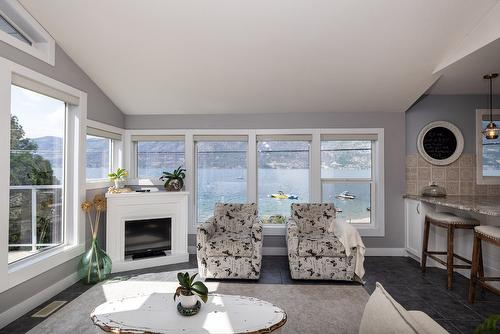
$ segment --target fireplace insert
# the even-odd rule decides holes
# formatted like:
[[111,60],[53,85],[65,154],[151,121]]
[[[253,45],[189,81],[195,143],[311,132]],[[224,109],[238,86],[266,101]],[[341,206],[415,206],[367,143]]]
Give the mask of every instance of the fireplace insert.
[[166,251],[171,250],[171,218],[157,218],[153,219],[149,219],[131,220],[125,221],[125,256],[132,256],[132,259],[153,256],[164,256]]

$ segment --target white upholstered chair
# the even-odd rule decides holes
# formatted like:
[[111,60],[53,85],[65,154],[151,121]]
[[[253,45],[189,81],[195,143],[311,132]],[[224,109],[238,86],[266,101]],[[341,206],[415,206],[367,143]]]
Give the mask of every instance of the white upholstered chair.
[[214,215],[206,222],[199,225],[197,231],[197,255],[199,272],[201,277],[206,278],[231,279],[259,279],[262,259],[262,224],[258,219],[256,203],[247,204],[217,203],[214,210]]

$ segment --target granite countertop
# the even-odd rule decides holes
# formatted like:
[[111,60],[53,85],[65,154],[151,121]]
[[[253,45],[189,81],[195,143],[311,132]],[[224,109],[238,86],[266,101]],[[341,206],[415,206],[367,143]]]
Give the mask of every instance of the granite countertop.
[[449,195],[445,197],[430,197],[418,195],[404,195],[405,198],[421,201],[427,203],[448,207],[471,212],[492,216],[500,216],[500,197],[494,196],[455,196]]

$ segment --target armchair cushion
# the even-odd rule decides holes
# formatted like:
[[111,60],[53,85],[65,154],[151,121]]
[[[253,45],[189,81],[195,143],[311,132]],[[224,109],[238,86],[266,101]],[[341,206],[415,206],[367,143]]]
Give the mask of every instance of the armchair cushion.
[[298,251],[298,255],[303,257],[314,256],[330,256],[328,257],[346,256],[346,252],[344,247],[338,238],[332,233],[324,233],[317,231],[299,235]]
[[336,213],[334,205],[330,203],[293,203],[291,206],[291,212],[292,218],[297,224],[299,233],[306,233],[316,231],[326,232],[331,229],[336,217]]
[[222,203],[216,203],[214,211],[214,220],[215,218],[217,232],[227,232],[244,233],[250,236],[252,225],[258,222],[257,207],[255,203],[248,204]]
[[252,240],[250,235],[246,234],[231,232],[216,232],[208,241],[208,246],[206,252],[208,256],[216,257],[217,256],[230,256],[251,257],[253,250]]

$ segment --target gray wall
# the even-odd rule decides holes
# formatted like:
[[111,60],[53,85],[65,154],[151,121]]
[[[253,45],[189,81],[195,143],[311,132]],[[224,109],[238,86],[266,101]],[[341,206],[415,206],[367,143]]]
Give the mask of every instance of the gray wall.
[[[211,115],[126,116],[125,123],[127,129],[199,129],[206,128],[215,129],[260,128],[347,128],[373,127],[385,129],[385,221],[385,237],[365,237],[364,240],[367,247],[378,248],[397,248],[404,247],[404,223],[402,195],[405,189],[405,113],[295,113],[255,114]],[[273,247],[281,247],[285,246],[284,237],[270,237],[264,238],[264,246]],[[194,245],[195,239],[193,235],[189,239],[190,245]]]
[[[451,122],[457,126],[462,131],[464,138],[464,153],[475,153],[475,113],[476,109],[488,109],[488,97],[485,95],[425,95],[406,112],[406,154],[417,153],[417,146],[416,146],[418,134],[423,127],[430,122],[435,121],[443,120]],[[494,102],[493,106],[499,106],[500,96],[495,96]]]
[[0,56],[22,65],[40,73],[55,79],[87,93],[87,115],[88,119],[90,119],[119,127],[124,127],[124,115],[102,91],[64,51],[57,45],[55,51],[55,66],[52,66],[17,49],[5,43],[0,41]]
[[[88,111],[88,118],[94,120],[119,127],[124,127],[124,116],[121,112],[103,92],[99,88],[73,61],[60,47],[56,45],[55,62],[55,67],[48,64],[14,48],[7,44],[0,42],[0,56],[22,65],[74,87],[87,93],[88,97],[87,105]],[[75,272],[79,260],[79,256],[15,287],[0,294],[0,313],[18,304]]]

